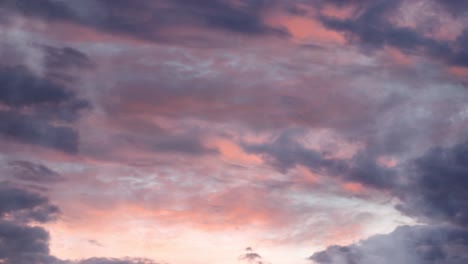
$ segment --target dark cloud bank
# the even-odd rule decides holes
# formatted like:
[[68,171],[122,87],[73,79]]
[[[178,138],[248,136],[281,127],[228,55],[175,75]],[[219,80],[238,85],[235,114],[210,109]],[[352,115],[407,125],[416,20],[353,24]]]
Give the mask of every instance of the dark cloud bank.
[[[408,162],[400,172],[405,177],[396,177],[396,171],[389,174],[387,169],[376,166],[364,167],[356,177],[350,177],[349,165],[344,166],[346,178],[369,186],[379,188],[399,198],[401,202],[397,207],[401,212],[418,220],[423,225],[417,226],[401,226],[388,235],[377,235],[348,246],[332,246],[309,257],[310,262],[321,264],[388,264],[392,263],[409,264],[457,264],[468,263],[468,182],[468,142],[462,142],[448,148],[440,147],[433,148],[417,159]],[[350,41],[365,49],[375,49],[390,45],[405,52],[422,52],[431,57],[455,66],[468,66],[467,38],[468,34],[467,28],[454,42],[446,42],[427,37],[413,29],[392,25],[386,18],[400,6],[403,1],[381,1],[362,2],[361,11],[356,17],[349,19],[322,17],[322,23],[329,28],[346,33]],[[451,14],[457,16],[465,15],[468,8],[466,1],[433,1]],[[313,152],[295,151],[296,155],[315,155],[318,166],[330,171],[328,164],[332,163]],[[374,178],[384,175],[389,180],[372,182],[364,175],[370,175]],[[279,156],[270,150],[267,155],[273,156],[275,160],[281,160]]]
[[295,139],[299,137],[294,133],[283,133],[278,137],[269,143],[244,145],[246,151],[262,155],[264,159],[277,169],[283,172],[298,165],[305,166],[315,173],[329,176],[345,182],[356,182],[373,189],[379,190],[399,199],[399,203],[396,207],[400,212],[417,220],[422,225],[414,226],[401,226],[388,235],[378,235],[349,246],[332,246],[323,251],[313,254],[309,259],[312,263],[323,264],[385,264],[389,263],[414,264],[455,264],[468,263],[468,191],[468,142],[462,142],[449,147],[435,147],[430,149],[420,157],[406,162],[395,167],[386,167],[378,163],[378,153],[374,153],[368,148],[348,159],[330,158],[326,154],[304,146]]
[[[90,103],[82,98],[68,86],[69,82],[53,78],[46,74],[40,75],[25,66],[19,55],[14,61],[0,61],[0,135],[8,139],[27,144],[37,145],[54,149],[72,154],[78,152],[79,133],[73,128],[73,124],[79,117],[82,111],[90,107]],[[49,73],[58,73],[63,74],[73,68],[79,69],[91,67],[92,63],[86,55],[75,49],[68,47],[39,46],[31,48],[44,55],[44,70]],[[14,52],[20,54],[24,51],[20,49],[15,50],[7,50],[3,52]]]
[[[425,264],[459,264],[468,262],[468,195],[466,191],[468,187],[468,141],[449,148],[433,148],[421,157],[411,162],[406,170],[407,176],[404,181],[398,183],[392,182],[383,188],[399,198],[402,202],[396,208],[402,212],[419,220],[424,225],[418,226],[408,226],[400,227],[390,234],[386,235],[378,235],[349,246],[331,246],[324,251],[313,254],[309,259],[315,263],[324,264],[361,264],[380,263]],[[367,180],[354,179],[365,184]]]
[[356,182],[375,190],[386,193],[400,201],[396,209],[418,221],[422,225],[416,226],[403,226],[388,235],[378,235],[349,246],[332,246],[323,251],[313,254],[309,259],[312,263],[323,264],[372,264],[376,263],[431,264],[455,264],[468,263],[468,187],[468,141],[461,141],[449,147],[433,147],[418,157],[401,163],[394,167],[388,167],[380,163],[378,158],[382,153],[372,148],[372,143],[349,158],[341,158],[331,157],[325,152],[304,146],[300,140],[304,135],[296,131],[285,131],[269,142],[257,144],[243,144],[244,149],[248,152],[261,155],[266,162],[283,173],[300,164],[315,173],[336,179],[342,182]]
[[[378,0],[376,1],[363,1],[359,3],[359,12],[352,18],[341,19],[327,16],[322,16],[320,19],[324,26],[333,30],[345,33],[351,43],[355,44],[364,50],[373,50],[382,48],[388,46],[396,48],[405,53],[421,53],[425,55],[442,61],[450,65],[468,67],[468,27],[453,41],[449,41],[439,40],[425,35],[416,29],[409,27],[393,25],[388,18],[398,10],[404,8],[404,0]],[[438,4],[453,14],[460,15],[466,14],[467,6],[466,1],[449,1],[433,0]],[[332,1],[339,5],[352,4],[357,4],[353,1]]]

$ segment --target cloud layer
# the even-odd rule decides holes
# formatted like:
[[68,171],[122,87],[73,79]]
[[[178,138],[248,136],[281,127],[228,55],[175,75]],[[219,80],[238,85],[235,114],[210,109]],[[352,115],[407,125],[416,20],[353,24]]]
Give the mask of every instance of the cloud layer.
[[77,264],[183,263],[198,264],[248,262],[252,263],[299,264],[314,262],[322,264],[386,263],[390,261],[417,264],[456,264],[466,262],[467,183],[468,76],[468,6],[462,1],[417,0],[342,1],[230,0],[195,1],[45,0],[0,0],[0,263]]

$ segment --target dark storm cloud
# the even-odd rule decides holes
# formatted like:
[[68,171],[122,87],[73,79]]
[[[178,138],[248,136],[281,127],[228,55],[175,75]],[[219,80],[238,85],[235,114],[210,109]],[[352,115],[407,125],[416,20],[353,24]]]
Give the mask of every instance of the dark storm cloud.
[[450,148],[434,148],[417,160],[411,166],[409,183],[405,186],[402,186],[396,191],[403,203],[398,207],[404,213],[430,223],[450,223],[464,227],[468,227],[468,184],[468,141]]
[[305,147],[293,138],[300,138],[300,135],[288,133],[284,133],[271,142],[262,144],[244,144],[244,149],[249,152],[263,155],[265,160],[281,171],[285,171],[297,165],[302,165],[308,168],[313,172],[337,177],[343,180],[358,182],[372,187],[386,189],[391,188],[397,183],[398,179],[396,172],[393,170],[382,166],[377,163],[377,157],[369,153],[363,152],[359,152],[349,159],[340,159],[327,157],[326,153],[319,152],[313,149]]
[[[35,75],[25,67],[21,66],[15,67],[0,67],[0,103],[7,107],[8,110],[0,111],[0,134],[12,139],[25,143],[44,146],[70,153],[76,153],[78,148],[78,133],[72,128],[67,126],[52,124],[53,119],[67,122],[71,122],[77,119],[80,111],[90,106],[87,101],[77,98],[75,93],[56,83],[47,79]],[[58,63],[59,59],[55,57],[55,63]],[[71,59],[62,57],[63,61]]]
[[198,155],[218,154],[218,150],[204,145],[202,136],[196,131],[187,132],[180,133],[165,129],[155,125],[137,124],[140,122],[132,120],[130,123],[125,121],[121,124],[123,127],[140,128],[136,130],[128,130],[127,133],[110,136],[114,147],[117,146],[124,149],[129,148],[135,148],[146,151],[156,153],[175,154]]
[[468,67],[468,28],[466,28],[461,35],[457,38],[456,42],[456,46],[457,52],[452,56],[454,57],[450,60],[456,65]]
[[140,0],[129,1],[113,0],[56,1],[48,0],[40,0],[33,3],[25,0],[6,1],[0,2],[0,8],[12,11],[28,16],[36,17],[51,21],[62,21],[75,23],[107,32],[130,35],[139,38],[160,41],[164,41],[166,37],[159,32],[162,28],[174,26],[197,26],[211,28],[252,35],[272,34],[281,35],[287,35],[286,31],[268,26],[263,21],[262,13],[268,6],[269,1],[261,0],[245,1],[238,5],[225,1],[218,0],[212,1],[189,1],[185,0],[169,1],[161,1],[157,2]]
[[49,255],[49,249],[48,245],[49,239],[49,235],[43,228],[37,227],[32,227],[24,225],[18,225],[12,222],[4,221],[0,221],[0,260],[6,264],[43,264],[56,263],[54,258]]
[[315,263],[320,264],[391,264],[395,263],[404,264],[460,264],[467,263],[468,259],[468,232],[465,230],[442,227],[412,226],[404,226],[398,228],[393,232],[387,235],[377,235],[355,244],[348,246],[333,246],[329,247],[324,251],[313,254],[309,259]]
[[364,50],[368,50],[379,49],[388,46],[396,48],[406,53],[421,53],[428,56],[445,62],[452,65],[464,66],[468,66],[468,52],[466,44],[467,29],[460,35],[456,41],[451,42],[425,36],[423,33],[414,28],[394,25],[388,18],[394,14],[398,8],[405,8],[401,1],[380,0],[378,1],[369,2],[362,6],[362,11],[358,13],[355,17],[343,19],[324,16],[320,18],[321,22],[328,28],[337,31],[345,33],[351,43],[357,44]]
[[69,127],[51,124],[47,120],[33,116],[20,114],[14,112],[0,111],[0,134],[6,136],[6,138],[13,139],[23,143],[37,145],[51,148],[63,151],[69,153],[76,153],[78,150],[78,132]]
[[294,137],[300,138],[300,135],[285,133],[272,142],[258,145],[245,145],[245,149],[249,152],[263,155],[265,160],[281,171],[285,171],[297,165],[302,165],[308,168],[313,172],[337,177],[342,180],[357,182],[368,186],[382,189],[388,191],[402,201],[397,208],[407,215],[412,216],[429,223],[449,223],[464,227],[468,227],[468,182],[468,142],[457,145],[451,148],[434,148],[421,157],[397,168],[388,168],[380,165],[377,161],[377,157],[363,151],[359,152],[349,159],[327,158],[326,154],[303,146]]
[[58,208],[50,203],[47,197],[40,194],[16,187],[12,186],[6,182],[0,182],[0,260],[6,264],[44,264],[55,263],[55,258],[49,256],[49,250],[48,246],[49,236],[47,232],[41,227],[34,227],[27,224],[31,222],[48,222],[56,218],[59,212]]
[[348,170],[348,164],[344,161],[331,158],[327,158],[321,153],[315,150],[307,148],[298,142],[294,140],[294,134],[287,133],[283,133],[270,143],[258,144],[244,145],[245,150],[252,153],[262,154],[267,161],[268,161],[281,171],[285,171],[297,165],[303,165],[316,172],[322,172],[334,174],[339,174]]
[[[47,115],[47,118],[53,118],[60,119],[64,121],[71,121],[76,118],[79,111],[90,106],[87,101],[77,98],[76,94],[60,84],[34,74],[24,66],[17,66],[15,67],[0,67],[0,102],[12,108],[27,107],[33,107],[40,114]],[[62,64],[68,64],[67,59],[62,57]],[[59,58],[55,57],[55,63],[59,63]]]
[[387,186],[387,190],[402,201],[396,208],[407,215],[413,217],[429,225],[425,226],[401,227],[389,235],[379,235],[349,246],[332,246],[321,252],[316,253],[309,259],[319,264],[369,264],[373,263],[434,264],[457,264],[468,263],[468,233],[466,229],[468,225],[468,195],[466,191],[468,187],[468,141],[449,148],[433,148],[419,158],[409,162],[405,169],[406,179],[400,183]]
[[221,29],[248,34],[270,34],[287,35],[286,31],[267,26],[263,21],[262,12],[268,8],[273,2],[265,0],[241,1],[241,4],[237,6],[229,3],[229,1],[222,1],[218,0],[214,1],[203,1],[177,0],[178,4],[177,9],[184,9],[183,14],[184,13],[190,16],[200,16],[206,26]]
[[45,104],[49,103],[56,104],[69,100],[73,97],[72,93],[66,90],[61,86],[46,79],[40,78],[32,74],[29,70],[24,67],[4,67],[0,69],[0,102],[13,107],[23,106],[27,106],[35,104]]
[[16,222],[26,223],[31,221],[42,222],[47,222],[53,220],[59,214],[60,210],[49,202],[48,198],[40,194],[12,186],[5,182],[2,182],[0,188],[0,219],[7,217],[14,220]]

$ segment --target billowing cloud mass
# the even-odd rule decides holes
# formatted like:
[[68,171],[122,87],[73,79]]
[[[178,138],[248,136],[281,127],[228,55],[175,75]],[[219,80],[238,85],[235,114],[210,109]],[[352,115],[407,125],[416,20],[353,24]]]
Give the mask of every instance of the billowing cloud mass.
[[467,251],[468,243],[466,230],[440,227],[424,227],[418,226],[414,227],[404,226],[398,228],[389,235],[377,235],[361,242],[350,246],[332,246],[321,252],[313,254],[310,259],[320,264],[337,263],[363,263],[361,264],[380,263],[384,264],[391,263],[419,263],[423,264],[430,263],[443,263],[452,264],[465,263],[468,259]]
[[468,259],[467,251],[468,247],[467,218],[466,188],[468,187],[466,180],[468,162],[467,155],[467,143],[462,143],[450,148],[436,148],[429,150],[426,154],[412,162],[407,182],[399,186],[389,186],[390,190],[400,197],[402,202],[396,207],[406,214],[419,219],[430,226],[410,226],[400,227],[388,235],[378,235],[349,246],[332,246],[321,252],[314,254],[309,258],[317,263],[403,263],[465,263]]
[[11,264],[209,264],[213,263],[298,264],[459,264],[468,262],[468,194],[468,136],[468,5],[466,1],[418,0],[310,0],[298,1],[276,0],[128,0],[0,0],[0,263]]

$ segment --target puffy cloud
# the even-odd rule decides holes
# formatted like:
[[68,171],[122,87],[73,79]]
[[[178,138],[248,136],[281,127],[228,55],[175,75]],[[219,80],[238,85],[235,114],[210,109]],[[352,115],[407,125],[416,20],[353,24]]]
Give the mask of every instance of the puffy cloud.
[[[0,134],[23,143],[43,146],[70,153],[76,153],[78,149],[78,131],[65,123],[70,123],[76,120],[82,110],[89,107],[89,102],[78,97],[75,92],[70,89],[64,84],[34,73],[26,67],[21,65],[21,62],[16,62],[16,66],[0,66]],[[64,48],[60,52],[58,48],[46,47],[48,54],[46,58],[46,68],[56,67],[58,63],[62,62],[61,68],[65,69],[66,65],[88,63],[83,54],[70,48]],[[63,124],[55,123],[56,120]]]
[[26,115],[18,114],[14,112],[0,112],[0,134],[4,135],[24,143],[38,145],[48,147],[70,153],[76,153],[78,150],[78,133],[73,129],[69,127],[52,125],[46,120]]
[[449,223],[464,227],[468,227],[468,195],[465,190],[468,188],[468,143],[461,143],[449,148],[433,148],[424,155],[416,160],[411,166],[409,179],[407,185],[401,187],[396,191],[398,196],[402,199],[402,203],[398,208],[407,214],[419,218],[425,222],[440,223]]
[[302,135],[289,132],[285,132],[272,141],[261,144],[245,144],[245,149],[249,152],[263,155],[266,161],[270,163],[281,171],[286,171],[298,165],[304,166],[313,172],[324,175],[337,177],[343,180],[348,181],[358,182],[372,187],[385,189],[392,188],[395,183],[399,180],[394,169],[384,166],[378,163],[378,157],[370,153],[358,152],[348,159],[332,157],[326,153],[306,147],[295,139]]
[[4,67],[0,69],[0,86],[2,87],[0,91],[0,102],[13,107],[34,105],[35,104],[55,104],[70,100],[72,96],[71,92],[67,91],[62,87],[57,84],[45,79],[40,78],[34,75],[24,67]]
[[46,222],[53,220],[59,212],[59,209],[55,206],[50,204],[48,198],[39,194],[35,193],[16,187],[10,186],[7,182],[3,182],[0,188],[0,217],[14,220],[15,221],[27,223],[31,221]]
[[[414,27],[398,25],[388,19],[396,15],[397,11],[404,8],[405,1],[392,1],[382,0],[367,3],[360,7],[360,12],[356,12],[357,15],[349,18],[340,18],[325,16],[320,17],[321,22],[328,28],[345,33],[350,42],[361,46],[363,50],[374,49],[380,49],[387,46],[396,48],[408,54],[416,54],[422,51],[423,55],[440,60],[450,65],[462,66],[464,67],[468,66],[466,45],[460,45],[465,38],[466,33],[462,33],[457,40],[453,41],[440,40],[434,37],[428,36]],[[445,6],[452,7],[458,5],[451,1],[446,1],[451,3]]]
[[349,246],[332,246],[323,251],[314,254],[308,259],[315,263],[320,264],[371,264],[375,263],[384,264],[396,263],[409,264],[431,264],[435,263],[448,264],[459,264],[468,262],[468,234],[467,230],[442,227],[412,226],[403,226],[398,228],[393,232],[387,235],[377,235]]
[[3,181],[0,186],[0,259],[3,263],[10,264],[16,263],[23,264],[29,263],[40,264],[52,263],[56,259],[49,255],[49,249],[48,245],[49,237],[48,232],[42,228],[29,225],[32,222],[47,222],[53,220],[59,212],[58,208],[50,203],[46,196],[17,187],[11,186]]
[[390,234],[376,236],[349,246],[332,246],[321,252],[316,253],[309,259],[319,264],[390,263],[408,263],[424,264],[435,263],[452,264],[465,263],[468,259],[468,234],[466,230],[468,223],[468,197],[465,190],[468,186],[468,143],[464,142],[448,148],[439,147],[431,149],[421,157],[410,162],[406,170],[407,178],[399,184],[388,186],[388,190],[401,200],[397,209],[428,224],[424,226],[412,226],[400,227]]
[[20,225],[7,221],[0,221],[0,259],[3,263],[10,264],[43,264],[56,263],[54,258],[49,255],[49,250],[48,246],[49,238],[47,231],[39,227],[32,227],[25,225]]

